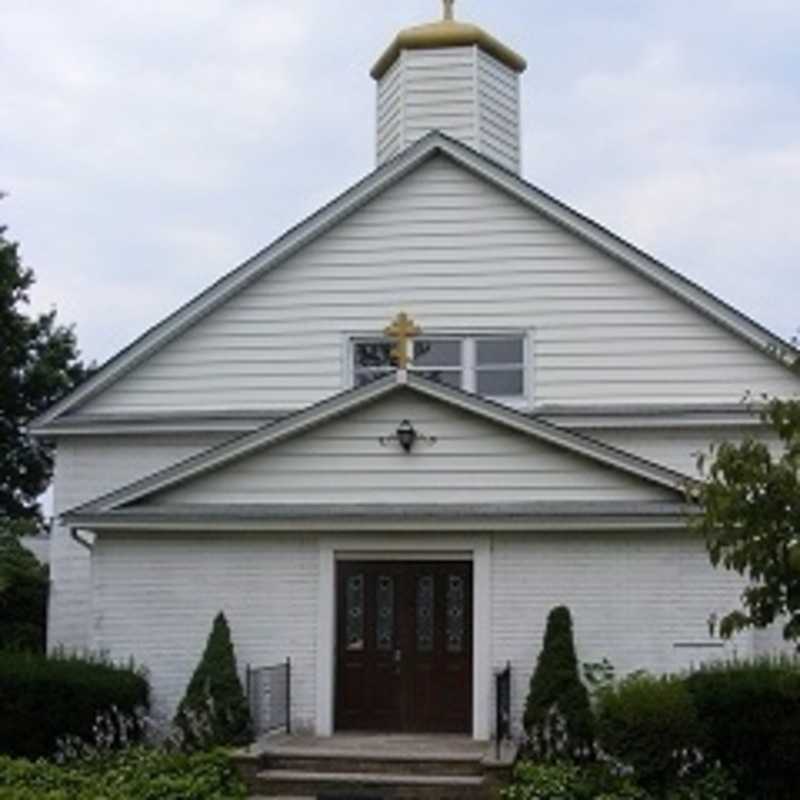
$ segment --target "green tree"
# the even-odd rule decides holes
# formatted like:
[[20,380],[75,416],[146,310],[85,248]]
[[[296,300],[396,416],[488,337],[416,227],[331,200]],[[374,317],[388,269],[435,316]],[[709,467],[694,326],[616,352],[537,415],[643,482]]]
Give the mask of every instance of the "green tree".
[[530,684],[523,721],[532,757],[547,760],[588,760],[594,757],[594,721],[588,693],[580,678],[573,637],[572,620],[569,610],[562,606],[553,609],[549,614],[543,644]]
[[721,620],[720,633],[724,638],[750,627],[763,628],[778,620],[784,621],[783,634],[787,641],[800,641],[800,400],[776,400],[769,401],[762,412],[762,418],[777,438],[777,447],[770,448],[765,442],[749,438],[741,443],[724,443],[699,457],[698,466],[703,479],[694,499],[699,502],[701,511],[689,522],[693,529],[704,536],[712,564],[738,572],[749,580],[742,594],[742,608],[730,612]]
[[36,558],[21,545],[15,533],[0,527],[0,648],[8,650],[20,650],[44,653],[48,588],[48,569],[40,564]]
[[187,688],[186,694],[177,711],[175,723],[184,733],[187,745],[191,747],[205,747],[217,745],[246,745],[251,739],[252,728],[248,704],[237,672],[235,655],[229,626],[224,615],[221,611],[215,619],[204,652]]
[[18,244],[5,239],[5,227],[0,226],[0,519],[17,523],[23,519],[41,525],[42,516],[38,499],[48,486],[52,475],[52,449],[31,437],[28,428],[29,422],[71,391],[87,373],[80,359],[73,329],[57,325],[55,310],[33,317],[24,313],[29,301],[29,291],[34,282],[33,272],[21,264]]

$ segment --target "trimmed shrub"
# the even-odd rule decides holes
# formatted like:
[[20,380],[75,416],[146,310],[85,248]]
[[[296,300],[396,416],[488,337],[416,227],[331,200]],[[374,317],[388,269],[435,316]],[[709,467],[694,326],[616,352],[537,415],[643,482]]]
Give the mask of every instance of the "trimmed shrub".
[[638,672],[616,685],[602,689],[597,696],[597,730],[599,746],[604,753],[632,770],[636,779],[644,788],[661,796],[698,762],[703,739],[702,730],[692,699],[682,679],[677,677],[655,677]]
[[192,755],[170,754],[154,750],[133,749],[98,761],[61,767],[43,762],[33,762],[0,758],[0,800],[136,800],[241,800],[246,797],[245,789],[235,772],[227,755],[219,751]]
[[746,796],[779,800],[797,797],[800,784],[800,664],[786,660],[761,660],[710,666],[687,677],[686,684],[699,714],[705,725],[708,738],[707,751],[709,758],[722,764],[735,778]]
[[0,753],[20,757],[36,758],[54,756],[58,741],[70,736],[93,742],[93,728],[99,716],[113,710],[134,720],[137,710],[148,707],[148,684],[144,677],[132,668],[71,657],[56,656],[49,658],[32,654],[0,652]]
[[594,722],[588,693],[579,676],[570,613],[566,607],[556,607],[549,614],[542,648],[530,684],[523,720],[524,728],[528,738],[530,754],[535,758],[545,760],[557,760],[564,759],[578,761],[591,760],[594,756]]
[[235,656],[230,630],[225,615],[221,611],[215,619],[202,657],[192,677],[175,718],[175,724],[183,733],[187,747],[202,748],[215,745],[244,745],[252,740],[252,727],[248,703],[237,672]]

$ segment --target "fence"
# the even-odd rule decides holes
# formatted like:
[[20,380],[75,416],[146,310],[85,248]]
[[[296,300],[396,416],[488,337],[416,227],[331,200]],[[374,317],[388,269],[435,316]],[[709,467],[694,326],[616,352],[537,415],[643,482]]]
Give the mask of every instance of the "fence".
[[279,731],[291,732],[291,659],[287,658],[285,662],[276,665],[253,668],[248,664],[246,674],[246,691],[255,733],[258,736]]

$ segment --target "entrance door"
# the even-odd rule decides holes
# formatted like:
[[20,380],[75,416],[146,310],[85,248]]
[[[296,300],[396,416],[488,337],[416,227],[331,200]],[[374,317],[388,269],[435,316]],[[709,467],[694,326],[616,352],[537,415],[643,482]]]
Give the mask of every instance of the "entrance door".
[[339,562],[337,572],[337,638],[336,729],[361,731],[470,733],[472,724],[472,564],[468,562],[384,562]]

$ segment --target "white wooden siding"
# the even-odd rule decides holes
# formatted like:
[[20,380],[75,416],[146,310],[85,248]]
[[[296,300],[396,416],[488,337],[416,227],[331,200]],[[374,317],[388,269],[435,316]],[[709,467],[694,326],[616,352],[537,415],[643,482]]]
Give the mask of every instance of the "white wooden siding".
[[404,105],[403,60],[405,55],[401,53],[396,62],[378,83],[376,116],[377,126],[377,163],[381,164],[399,154],[404,148],[404,124],[403,117]]
[[746,390],[786,395],[798,391],[799,381],[767,356],[669,294],[444,157],[431,160],[192,328],[83,407],[87,413],[299,408],[343,389],[348,335],[376,335],[400,309],[411,313],[427,332],[468,332],[511,328],[534,331],[531,368],[534,400],[541,403],[738,402]]
[[520,165],[519,123],[520,119],[519,77],[516,73],[476,47],[460,47],[435,50],[405,50],[377,85],[377,144],[378,164],[384,163],[433,130],[438,130],[466,144],[509,169],[518,172]]
[[299,534],[280,537],[256,537],[248,535],[138,536],[116,534],[98,539],[95,551],[94,580],[95,606],[92,635],[94,646],[116,659],[133,659],[148,668],[156,714],[171,717],[203,652],[214,616],[223,610],[230,624],[239,670],[243,677],[246,665],[267,666],[293,658],[292,707],[295,731],[313,726],[315,694],[318,552],[317,539]]
[[[595,462],[533,440],[440,403],[404,391],[298,437],[156,496],[147,505],[194,503],[370,503],[437,502],[456,506],[465,502],[477,503],[576,500],[675,500],[674,493]],[[420,433],[439,437],[434,447],[422,441],[407,455],[394,443],[382,447],[378,437],[391,435],[403,419],[410,419]]]
[[579,664],[609,659],[620,677],[640,668],[659,673],[687,669],[703,662],[737,654],[743,658],[753,654],[753,634],[745,634],[718,650],[700,646],[717,643],[709,634],[708,621],[712,612],[720,615],[736,607],[743,582],[736,575],[712,569],[701,543],[685,535],[667,532],[643,534],[513,534],[494,536],[492,580],[492,656],[495,667],[512,661],[512,720],[519,727],[530,677],[541,647],[548,612],[557,605],[568,605],[572,615]]
[[484,154],[515,172],[520,172],[520,109],[519,80],[518,75],[495,59],[479,50],[477,63],[479,131],[480,151]]
[[716,446],[723,442],[741,443],[745,438],[753,438],[763,441],[780,453],[781,446],[773,432],[757,427],[723,427],[693,428],[665,427],[644,429],[619,428],[587,429],[583,431],[593,438],[691,476],[697,477],[697,455],[701,453],[708,454],[712,445]]
[[[196,453],[221,440],[219,435],[187,435],[183,436],[90,437],[60,437],[56,453],[54,488],[54,510],[56,517],[63,512]],[[64,647],[70,650],[82,650],[90,647],[91,585],[91,563],[89,551],[71,540],[68,529],[55,525],[52,532],[51,547],[51,582],[48,621],[48,648]]]

